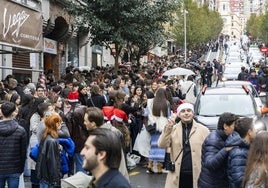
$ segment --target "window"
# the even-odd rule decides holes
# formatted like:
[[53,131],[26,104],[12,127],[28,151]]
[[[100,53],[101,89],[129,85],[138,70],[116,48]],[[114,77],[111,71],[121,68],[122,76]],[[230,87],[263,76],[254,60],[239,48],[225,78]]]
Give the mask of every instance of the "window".
[[78,63],[79,56],[78,55],[79,51],[78,53],[78,43],[77,38],[71,38],[70,40],[69,38],[68,45],[68,61],[72,63],[70,64],[73,65],[75,67],[79,66]]

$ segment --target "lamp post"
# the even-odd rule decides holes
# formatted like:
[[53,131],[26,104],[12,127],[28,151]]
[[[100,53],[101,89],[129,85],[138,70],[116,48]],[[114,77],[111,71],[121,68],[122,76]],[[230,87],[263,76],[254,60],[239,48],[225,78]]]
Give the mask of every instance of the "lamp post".
[[184,59],[185,57],[184,61],[186,64],[187,58],[187,36],[186,31],[187,33],[186,24],[186,14],[189,12],[184,9],[183,11],[184,19]]

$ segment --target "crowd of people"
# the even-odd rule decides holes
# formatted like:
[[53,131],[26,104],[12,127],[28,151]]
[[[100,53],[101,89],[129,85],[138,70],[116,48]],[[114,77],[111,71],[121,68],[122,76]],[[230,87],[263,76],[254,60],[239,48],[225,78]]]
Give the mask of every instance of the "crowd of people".
[[[4,188],[6,181],[9,188],[18,187],[20,174],[31,177],[32,188],[60,187],[62,177],[73,177],[79,172],[93,176],[88,185],[88,187],[130,187],[128,172],[127,153],[132,153],[141,157],[140,164],[144,166],[149,174],[161,174],[167,169],[168,173],[166,183],[166,188],[179,187],[238,187],[242,185],[246,187],[267,187],[268,151],[263,143],[267,142],[268,133],[264,132],[255,135],[252,118],[240,118],[234,114],[224,112],[219,119],[218,130],[211,132],[207,128],[194,120],[194,104],[198,92],[203,85],[211,86],[211,80],[214,74],[220,81],[222,72],[222,65],[216,59],[214,63],[200,61],[199,66],[190,63],[168,62],[151,62],[141,66],[133,65],[127,66],[121,65],[116,73],[112,67],[98,67],[90,71],[82,71],[71,66],[66,68],[66,73],[57,81],[51,74],[47,75],[41,74],[36,84],[27,77],[21,84],[10,74],[0,84],[1,109],[0,134],[0,188]],[[177,66],[193,69],[197,75],[167,77],[162,75],[166,70]],[[248,149],[250,144],[257,145]]]

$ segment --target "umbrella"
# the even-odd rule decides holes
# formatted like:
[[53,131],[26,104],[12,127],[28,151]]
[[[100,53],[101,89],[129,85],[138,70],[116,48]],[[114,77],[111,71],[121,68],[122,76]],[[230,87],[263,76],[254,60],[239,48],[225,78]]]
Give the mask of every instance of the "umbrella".
[[190,62],[190,65],[199,70],[203,69],[202,68],[199,64],[199,63],[194,62]]
[[192,70],[184,68],[178,67],[176,68],[170,69],[164,72],[163,75],[164,76],[172,76],[187,75],[195,75],[195,74]]

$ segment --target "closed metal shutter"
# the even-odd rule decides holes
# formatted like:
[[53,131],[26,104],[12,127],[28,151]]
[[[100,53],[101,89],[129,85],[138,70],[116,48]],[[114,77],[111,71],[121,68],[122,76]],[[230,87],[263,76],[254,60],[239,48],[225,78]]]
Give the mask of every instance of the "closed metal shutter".
[[[30,68],[30,54],[28,53],[20,53],[18,54],[13,54],[12,57],[12,67],[17,68],[31,69]],[[27,76],[31,77],[31,71],[27,70],[19,70],[13,69],[13,75],[15,75],[15,77],[20,78]]]

